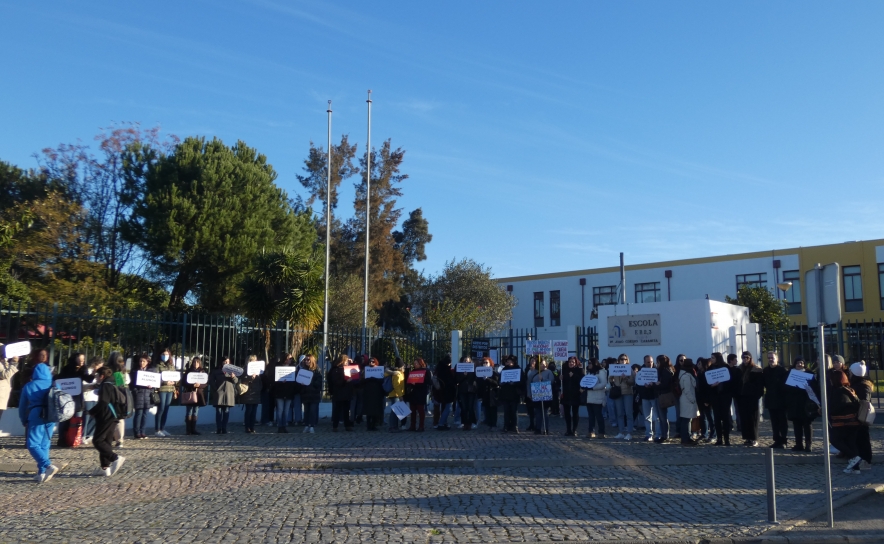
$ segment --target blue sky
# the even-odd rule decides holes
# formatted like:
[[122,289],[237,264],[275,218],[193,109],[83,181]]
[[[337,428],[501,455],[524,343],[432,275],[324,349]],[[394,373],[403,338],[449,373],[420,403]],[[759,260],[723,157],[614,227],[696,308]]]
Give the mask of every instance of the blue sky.
[[[64,142],[87,141],[111,122],[134,121],[180,136],[216,136],[230,144],[240,138],[266,155],[291,195],[302,190],[296,179],[311,141],[326,142],[326,100],[333,99],[335,139],[345,132],[364,149],[366,129],[366,89],[373,89],[373,144],[388,138],[406,150],[403,209],[422,207],[434,238],[422,267],[433,274],[452,258],[470,257],[491,267],[497,277],[616,265],[620,250],[634,263],[884,237],[884,2],[777,2],[379,2],[188,1],[184,2],[0,2],[4,75],[0,80],[0,159],[34,167],[33,152]],[[343,191],[339,214],[351,214],[352,190]]]

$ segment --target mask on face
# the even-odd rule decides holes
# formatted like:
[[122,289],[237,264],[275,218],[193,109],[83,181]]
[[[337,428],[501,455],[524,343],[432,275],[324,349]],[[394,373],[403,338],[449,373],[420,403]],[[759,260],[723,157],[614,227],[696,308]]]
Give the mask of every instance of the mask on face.
[[167,362],[169,358],[169,355],[166,354],[162,354],[161,357],[161,359],[163,362]]

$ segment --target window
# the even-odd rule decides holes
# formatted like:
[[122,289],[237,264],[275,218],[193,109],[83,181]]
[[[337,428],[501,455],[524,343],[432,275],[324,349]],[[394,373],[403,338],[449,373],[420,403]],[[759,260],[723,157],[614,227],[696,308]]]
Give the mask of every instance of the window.
[[657,302],[661,301],[660,282],[652,282],[650,283],[639,283],[635,285],[635,299],[636,303],[653,302]]
[[879,292],[881,300],[881,309],[884,310],[884,264],[880,263],[878,264],[879,282]]
[[544,327],[544,292],[534,292],[534,327]]
[[788,315],[798,315],[802,313],[801,298],[801,287],[800,272],[796,270],[791,271],[783,271],[783,281],[792,283],[791,288],[784,293],[784,297],[788,304]]
[[861,278],[861,266],[846,266],[842,268],[845,305],[845,312],[859,312],[863,311],[862,289]]
[[593,308],[603,305],[617,305],[617,286],[603,286],[601,287],[593,287]]
[[754,274],[736,275],[736,282],[737,294],[741,287],[766,287],[766,273],[758,273]]
[[560,326],[561,324],[561,320],[560,315],[561,311],[560,296],[560,291],[550,291],[550,314],[551,318],[550,325],[551,327]]

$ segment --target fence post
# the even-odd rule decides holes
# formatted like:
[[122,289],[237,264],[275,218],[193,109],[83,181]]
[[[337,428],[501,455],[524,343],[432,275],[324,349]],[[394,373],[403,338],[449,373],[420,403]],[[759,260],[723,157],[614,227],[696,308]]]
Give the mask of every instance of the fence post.
[[55,358],[55,338],[57,338],[57,317],[58,303],[53,303],[53,312],[51,328],[48,335],[49,337],[49,355],[48,360],[51,366],[60,370],[61,364],[56,367]]
[[777,520],[776,505],[776,491],[775,480],[774,457],[774,451],[771,447],[766,450],[766,468],[767,490],[767,500],[768,522],[775,524],[780,524]]
[[181,353],[182,369],[184,366],[184,359],[186,351],[187,322],[187,313],[182,311],[182,332],[181,349]]
[[456,364],[460,359],[462,352],[462,331],[458,330],[451,330],[451,343],[450,352],[451,356],[452,364]]

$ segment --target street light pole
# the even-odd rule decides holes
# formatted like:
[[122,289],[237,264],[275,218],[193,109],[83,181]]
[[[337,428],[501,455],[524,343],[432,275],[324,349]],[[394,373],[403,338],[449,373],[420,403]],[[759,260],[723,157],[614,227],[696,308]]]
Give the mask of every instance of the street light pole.
[[332,116],[331,101],[329,99],[327,112],[328,126],[327,171],[326,209],[325,211],[326,233],[325,278],[324,307],[323,338],[322,351],[320,355],[321,359],[322,368],[325,369],[325,361],[327,357],[328,343],[328,318],[329,296],[329,280],[330,250],[331,196],[331,174],[332,170],[331,161],[332,150],[331,135]]
[[364,290],[363,332],[362,337],[362,354],[366,353],[367,330],[369,291],[369,259],[370,251],[369,247],[370,237],[370,202],[371,150],[371,90],[368,90],[367,108],[368,116],[368,128],[366,154],[366,207],[365,230],[365,267]]

